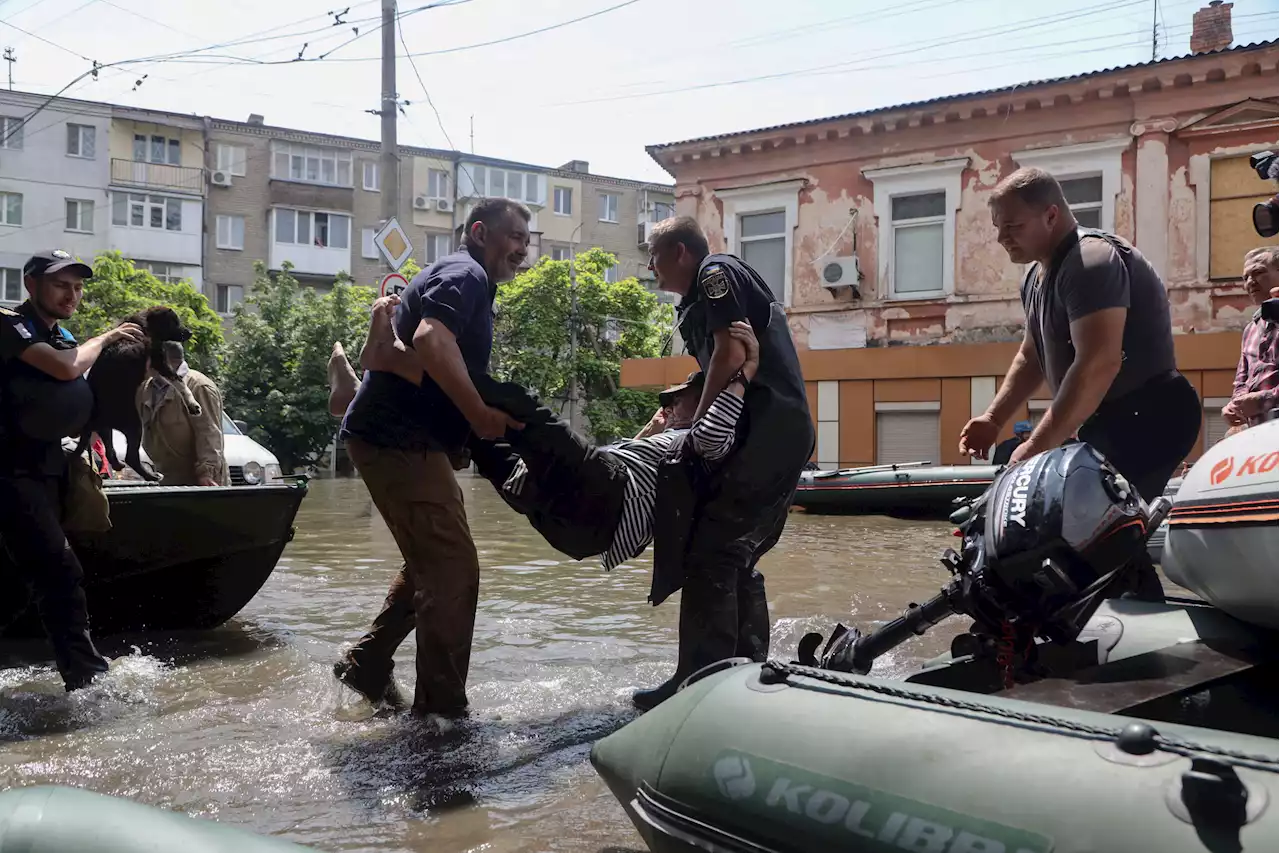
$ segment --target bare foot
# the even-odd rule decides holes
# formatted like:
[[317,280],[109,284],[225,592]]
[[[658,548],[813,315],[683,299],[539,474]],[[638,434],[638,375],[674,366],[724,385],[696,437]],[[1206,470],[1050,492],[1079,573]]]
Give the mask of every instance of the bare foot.
[[329,409],[331,416],[342,418],[355,395],[359,382],[340,342],[335,342],[328,366],[328,374],[330,386]]

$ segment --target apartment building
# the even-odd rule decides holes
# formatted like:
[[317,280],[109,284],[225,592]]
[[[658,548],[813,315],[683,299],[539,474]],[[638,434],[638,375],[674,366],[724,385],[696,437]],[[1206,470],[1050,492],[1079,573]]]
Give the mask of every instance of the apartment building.
[[[1276,192],[1249,168],[1249,155],[1275,147],[1277,138],[1277,42],[1230,48],[1229,4],[1209,7],[1218,22],[1212,39],[1203,38],[1198,14],[1192,55],[1095,73],[652,147],[649,153],[676,178],[677,209],[699,219],[715,249],[738,254],[758,269],[785,307],[801,359],[817,433],[815,460],[822,468],[920,460],[963,464],[957,437],[966,420],[989,405],[1024,332],[1018,289],[1025,268],[1009,263],[991,225],[986,199],[999,180],[1021,166],[1041,166],[1059,178],[1079,222],[1115,231],[1134,243],[1163,275],[1169,293],[1179,368],[1198,389],[1204,404],[1201,451],[1225,431],[1219,412],[1230,395],[1242,329],[1253,311],[1239,278],[1244,251],[1267,242],[1252,231],[1251,208]],[[689,357],[628,361],[622,369],[624,387],[658,387],[684,377],[693,365]],[[1036,420],[1050,401],[1042,386],[1021,416]]]

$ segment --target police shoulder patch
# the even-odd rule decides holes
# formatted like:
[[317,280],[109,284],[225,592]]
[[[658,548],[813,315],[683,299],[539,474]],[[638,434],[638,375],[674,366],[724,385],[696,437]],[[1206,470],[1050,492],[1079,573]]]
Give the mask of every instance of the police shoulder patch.
[[727,272],[721,264],[710,264],[702,272],[700,278],[700,284],[707,297],[711,299],[718,299],[723,297],[731,290]]
[[11,317],[17,317],[21,315],[19,313],[3,306],[0,306],[0,316]]

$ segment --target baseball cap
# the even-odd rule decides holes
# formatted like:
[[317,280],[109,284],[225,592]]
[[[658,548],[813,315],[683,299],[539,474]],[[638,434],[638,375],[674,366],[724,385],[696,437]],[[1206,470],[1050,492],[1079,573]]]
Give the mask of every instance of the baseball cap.
[[77,260],[66,251],[59,249],[54,249],[35,253],[25,264],[23,270],[24,277],[28,275],[36,276],[50,274],[66,269],[72,268],[84,278],[91,278],[94,272],[90,266]]
[[695,371],[689,375],[685,382],[670,387],[659,393],[659,401],[661,405],[666,406],[671,404],[678,393],[684,390],[692,387],[697,388],[701,388],[705,378],[702,371]]
[[1015,423],[1013,427],[1013,432],[1016,434],[1033,431],[1033,424],[1028,420],[1023,420]]

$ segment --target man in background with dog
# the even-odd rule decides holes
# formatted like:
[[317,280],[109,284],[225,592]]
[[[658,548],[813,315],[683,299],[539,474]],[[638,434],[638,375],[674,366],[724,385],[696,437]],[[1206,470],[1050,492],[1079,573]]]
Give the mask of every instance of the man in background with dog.
[[26,608],[26,595],[34,587],[44,627],[54,648],[56,664],[68,692],[81,688],[108,669],[108,660],[97,651],[91,638],[81,566],[61,527],[68,486],[68,462],[60,442],[64,436],[78,436],[91,416],[94,395],[83,377],[106,345],[118,340],[141,341],[144,333],[134,324],[124,324],[80,345],[58,322],[71,318],[81,299],[84,280],[92,276],[92,269],[59,249],[35,254],[24,266],[24,283],[30,297],[15,311],[0,308],[0,507],[0,539],[9,559],[6,569],[17,573],[25,594],[18,600],[0,595],[0,624],[6,624]]
[[223,408],[220,391],[209,377],[186,364],[184,346],[176,341],[166,341],[162,345],[167,363],[199,404],[201,414],[191,415],[172,381],[153,375],[144,382],[137,393],[137,405],[143,429],[143,447],[162,477],[164,486],[230,486],[230,474],[224,451]]
[[371,629],[333,668],[337,678],[374,701],[392,691],[392,655],[404,634],[397,635],[400,612],[408,605],[415,610],[417,643],[414,713],[453,716],[464,714],[468,703],[465,691],[479,591],[479,559],[467,522],[462,492],[454,477],[469,435],[495,440],[522,425],[503,412],[484,404],[469,375],[487,373],[492,348],[494,302],[498,283],[512,278],[528,254],[530,210],[507,199],[485,199],[468,216],[462,248],[422,270],[403,293],[394,318],[397,337],[413,350],[423,377],[418,386],[392,373],[367,369],[340,429],[349,454],[405,560]]

